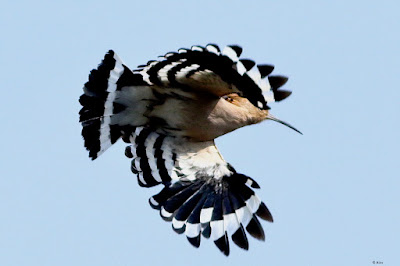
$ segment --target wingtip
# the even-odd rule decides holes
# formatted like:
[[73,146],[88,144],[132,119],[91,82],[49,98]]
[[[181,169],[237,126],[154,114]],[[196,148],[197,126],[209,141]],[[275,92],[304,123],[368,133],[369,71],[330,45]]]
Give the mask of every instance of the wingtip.
[[235,244],[241,248],[245,250],[247,250],[249,249],[249,245],[248,240],[245,233],[242,225],[241,224],[237,231],[233,234],[232,235],[232,239]]
[[230,251],[229,246],[229,241],[226,234],[224,235],[218,239],[214,241],[215,244],[218,248],[225,256],[229,256]]
[[187,236],[187,240],[190,241],[188,242],[194,246],[194,247],[199,248],[200,244],[201,235],[200,234],[196,237],[192,237],[194,238],[188,237]]
[[262,201],[256,213],[256,215],[260,217],[262,219],[268,221],[272,223],[273,222],[273,218],[271,213],[267,207]]
[[265,234],[263,229],[259,221],[254,214],[253,217],[249,223],[246,227],[246,229],[249,233],[251,235],[255,238],[261,241],[265,241]]

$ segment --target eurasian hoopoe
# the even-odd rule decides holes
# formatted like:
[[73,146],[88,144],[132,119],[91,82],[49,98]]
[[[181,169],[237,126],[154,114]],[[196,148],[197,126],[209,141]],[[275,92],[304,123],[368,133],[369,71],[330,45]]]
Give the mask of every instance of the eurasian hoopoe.
[[242,49],[236,45],[227,46],[221,51],[217,45],[209,44],[205,47],[197,46],[168,53],[156,61],[150,61],[133,71],[126,67],[113,51],[109,51],[97,69],[91,71],[88,81],[83,88],[84,93],[80,98],[81,106],[80,119],[85,146],[89,152],[89,156],[94,160],[121,137],[129,145],[125,152],[126,156],[132,159],[131,170],[137,175],[139,186],[150,187],[161,184],[165,187],[160,192],[149,199],[150,206],[160,211],[163,220],[172,221],[172,227],[176,232],[185,234],[192,245],[199,248],[201,235],[206,238],[211,238],[225,255],[229,254],[229,237],[241,248],[248,250],[248,242],[245,230],[256,239],[264,240],[264,231],[257,217],[272,222],[273,218],[266,206],[252,190],[260,186],[250,177],[236,172],[234,168],[223,159],[214,143],[214,139],[241,127],[257,123],[269,119],[282,123],[299,132],[298,130],[271,115],[267,103],[283,100],[292,92],[278,89],[287,82],[287,77],[270,75],[274,67],[270,65],[257,65],[251,60],[239,59]]

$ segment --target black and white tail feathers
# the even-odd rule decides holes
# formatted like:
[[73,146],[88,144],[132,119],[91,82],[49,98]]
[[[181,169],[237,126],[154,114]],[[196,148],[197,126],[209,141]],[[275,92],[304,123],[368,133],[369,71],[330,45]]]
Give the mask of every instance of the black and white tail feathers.
[[155,209],[159,210],[162,218],[167,221],[172,221],[172,226],[175,232],[186,235],[189,242],[199,248],[201,236],[212,239],[216,245],[225,255],[229,255],[229,238],[241,248],[248,250],[248,240],[245,232],[260,240],[265,240],[265,234],[257,217],[272,222],[272,216],[267,208],[251,188],[259,188],[258,184],[251,178],[236,172],[220,155],[213,141],[205,142],[193,142],[156,133],[149,128],[138,127],[134,132],[123,138],[127,142],[132,144],[126,148],[126,156],[132,159],[132,172],[138,175],[138,181],[141,186],[149,187],[162,183],[164,187],[161,192],[149,199],[150,205]]

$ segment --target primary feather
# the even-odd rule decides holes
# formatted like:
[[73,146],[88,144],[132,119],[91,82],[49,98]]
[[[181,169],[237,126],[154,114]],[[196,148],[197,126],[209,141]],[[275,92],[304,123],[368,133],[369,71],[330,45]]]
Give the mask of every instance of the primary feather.
[[150,206],[158,210],[162,218],[172,222],[173,229],[178,233],[185,234],[190,243],[196,247],[200,245],[201,236],[212,239],[216,245],[225,255],[229,254],[229,237],[241,248],[248,250],[248,242],[246,231],[255,238],[264,240],[265,235],[258,218],[273,222],[272,216],[266,206],[254,192],[252,188],[259,188],[258,184],[251,178],[239,173],[223,159],[214,143],[214,139],[243,126],[258,123],[269,118],[268,103],[281,100],[289,96],[290,92],[279,89],[288,79],[281,76],[271,76],[273,65],[256,65],[254,61],[240,58],[242,50],[239,46],[232,45],[220,50],[217,45],[211,44],[204,47],[197,46],[168,53],[155,61],[151,61],[135,70],[130,70],[113,51],[109,51],[100,65],[92,71],[84,88],[84,93],[80,98],[81,105],[80,118],[83,127],[82,133],[90,158],[95,159],[120,138],[130,145],[125,150],[126,156],[132,159],[131,168],[132,172],[137,175],[139,186],[150,187],[161,184],[165,187],[160,192],[149,199]]

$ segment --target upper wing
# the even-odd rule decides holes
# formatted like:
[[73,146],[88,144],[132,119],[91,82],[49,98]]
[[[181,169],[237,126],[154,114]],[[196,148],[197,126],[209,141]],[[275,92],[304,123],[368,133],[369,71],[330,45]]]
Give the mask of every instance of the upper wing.
[[225,255],[229,255],[229,237],[241,248],[248,249],[248,242],[245,230],[256,239],[264,240],[264,231],[257,217],[272,222],[272,215],[251,188],[259,188],[258,184],[251,178],[238,173],[222,158],[213,141],[205,142],[192,142],[182,138],[176,138],[159,134],[146,127],[137,127],[135,131],[124,136],[124,141],[132,144],[126,148],[126,156],[132,159],[132,170],[138,177],[138,181],[141,186],[148,187],[163,183],[164,187],[161,192],[150,198],[149,203],[154,208],[160,210],[160,214],[163,219],[172,222],[173,229],[178,233],[185,233],[190,243],[196,247],[200,245],[201,234],[206,238],[211,238],[217,246]]
[[181,88],[186,90],[203,91],[213,94],[217,96],[221,96],[235,92],[248,99],[252,104],[261,109],[268,109],[267,103],[284,99],[290,95],[290,91],[279,90],[280,87],[286,83],[287,78],[282,76],[273,76],[269,75],[275,68],[271,65],[256,65],[254,61],[247,59],[239,59],[243,48],[233,45],[227,46],[221,51],[217,45],[209,43],[206,47],[194,46],[190,49],[179,49],[178,52],[169,52],[155,61],[150,61],[145,65],[140,66],[135,72],[140,73],[145,81],[150,85],[155,85],[167,87]]
[[274,67],[270,65],[256,65],[253,61],[239,58],[242,50],[239,46],[227,46],[221,51],[215,44],[210,44],[205,47],[194,46],[190,49],[181,49],[176,52],[167,53],[157,61],[151,61],[137,70],[131,71],[112,50],[108,52],[97,69],[92,70],[88,81],[84,87],[84,93],[80,98],[81,107],[80,114],[80,121],[83,127],[82,132],[89,155],[94,160],[114,143],[125,133],[132,131],[134,127],[148,125],[150,122],[146,113],[152,108],[152,104],[162,101],[162,94],[174,97],[184,96],[194,91],[203,91],[217,96],[221,96],[235,92],[248,99],[252,104],[261,109],[268,109],[267,103],[281,100],[289,96],[290,92],[278,89],[287,81],[286,77],[269,75]]

